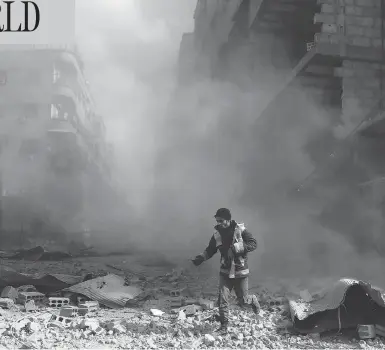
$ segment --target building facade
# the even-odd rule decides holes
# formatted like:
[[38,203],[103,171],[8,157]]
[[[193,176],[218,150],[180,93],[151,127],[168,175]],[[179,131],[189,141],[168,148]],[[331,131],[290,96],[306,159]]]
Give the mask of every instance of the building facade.
[[89,229],[89,205],[95,211],[95,206],[100,205],[99,212],[103,211],[102,204],[108,202],[108,195],[113,192],[111,185],[112,147],[106,142],[106,130],[102,117],[95,112],[95,105],[89,90],[88,83],[84,76],[82,62],[75,49],[67,47],[42,47],[38,48],[24,47],[10,48],[6,47],[1,49],[0,62],[0,154],[1,176],[1,227],[3,234],[21,232],[21,235],[63,233],[74,233]]
[[[361,242],[363,233],[373,237],[371,249],[382,246],[381,251],[385,252],[383,233],[385,228],[384,183],[381,179],[385,171],[385,163],[381,157],[385,136],[384,103],[385,73],[384,26],[385,0],[231,0],[198,0],[195,15],[195,28],[193,33],[185,34],[182,39],[180,59],[180,84],[192,84],[200,79],[226,80],[238,84],[254,84],[274,86],[260,113],[255,115],[256,133],[274,129],[270,125],[285,125],[289,130],[300,118],[304,99],[323,112],[330,128],[308,139],[307,150],[315,169],[303,178],[294,180],[286,186],[294,188],[294,198],[319,196],[325,207],[320,216],[322,224],[334,230],[358,237],[356,241]],[[338,195],[331,198],[323,194],[334,187],[339,189]],[[249,191],[248,197],[258,197],[262,194]],[[279,142],[279,135],[272,135],[272,139]],[[363,207],[372,214],[362,214]],[[351,204],[361,202],[363,206]]]

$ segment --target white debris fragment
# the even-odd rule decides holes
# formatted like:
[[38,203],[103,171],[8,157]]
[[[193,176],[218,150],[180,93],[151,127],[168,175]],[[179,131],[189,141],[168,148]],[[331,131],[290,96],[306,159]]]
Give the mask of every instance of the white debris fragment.
[[213,345],[215,343],[215,339],[212,335],[208,334],[205,334],[204,339],[204,343],[209,346]]
[[156,349],[157,347],[152,338],[147,338],[147,343],[151,349]]
[[182,321],[186,319],[186,315],[184,311],[182,310],[180,310],[178,314],[178,320]]
[[151,314],[154,316],[161,316],[165,313],[164,312],[158,309],[150,309]]

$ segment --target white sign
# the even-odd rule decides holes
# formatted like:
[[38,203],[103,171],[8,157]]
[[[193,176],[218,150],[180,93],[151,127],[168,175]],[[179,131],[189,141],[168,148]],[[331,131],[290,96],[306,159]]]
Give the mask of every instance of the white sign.
[[0,44],[5,45],[72,45],[75,41],[75,0],[32,0],[34,1],[18,0],[10,1],[0,0]]

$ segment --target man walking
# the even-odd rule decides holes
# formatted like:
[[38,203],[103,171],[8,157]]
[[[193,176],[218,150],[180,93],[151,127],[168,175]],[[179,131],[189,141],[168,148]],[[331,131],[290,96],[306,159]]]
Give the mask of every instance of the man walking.
[[251,305],[255,313],[259,314],[260,306],[255,295],[248,295],[248,278],[249,272],[247,260],[247,253],[256,250],[257,244],[255,239],[243,224],[238,223],[231,219],[231,214],[229,209],[225,208],[219,208],[214,216],[217,222],[213,236],[212,236],[208,246],[202,254],[198,255],[192,260],[195,266],[198,266],[210,258],[219,250],[221,254],[221,259],[219,289],[219,313],[221,325],[219,331],[223,333],[227,333],[229,310],[229,300],[233,287],[237,298],[239,306]]

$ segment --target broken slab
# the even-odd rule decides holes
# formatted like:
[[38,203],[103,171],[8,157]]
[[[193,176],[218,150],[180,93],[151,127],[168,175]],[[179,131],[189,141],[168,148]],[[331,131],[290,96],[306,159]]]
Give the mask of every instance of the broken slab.
[[105,306],[113,309],[125,307],[126,303],[139,295],[142,291],[140,288],[132,286],[125,286],[125,282],[124,278],[111,274],[108,275],[89,280],[75,285],[64,290],[87,296],[90,299],[96,301]]
[[17,298],[19,293],[17,289],[11,286],[7,286],[2,290],[1,294],[1,298],[8,298],[14,300],[15,302]]
[[34,300],[32,299],[33,300],[29,300],[25,302],[24,307],[25,312],[32,312],[37,310],[38,309],[36,305]]
[[0,308],[9,309],[11,309],[14,305],[15,304],[13,300],[9,298],[0,298]]

